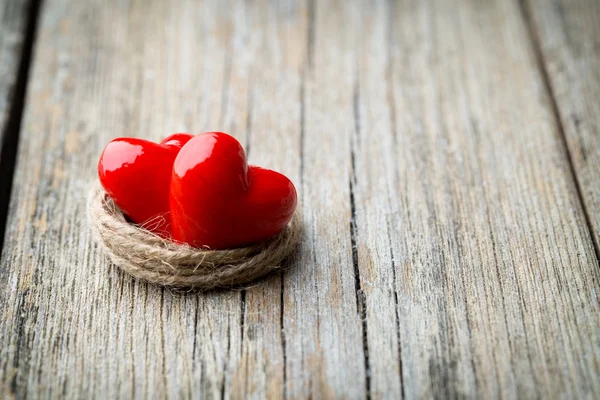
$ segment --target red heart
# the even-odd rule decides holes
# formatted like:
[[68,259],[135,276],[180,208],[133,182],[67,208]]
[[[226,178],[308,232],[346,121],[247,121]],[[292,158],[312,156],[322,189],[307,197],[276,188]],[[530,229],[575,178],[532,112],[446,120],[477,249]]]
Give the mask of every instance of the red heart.
[[253,166],[248,166],[244,150],[236,139],[224,133],[218,132],[209,132],[198,135],[187,142],[175,159],[171,181],[170,204],[174,240],[186,243],[196,247],[207,246],[213,249],[222,249],[239,247],[261,241],[281,231],[291,219],[297,204],[297,194],[294,186],[288,178],[277,172]]
[[170,236],[169,187],[173,163],[181,147],[194,136],[184,133],[179,133],[168,136],[159,144],[145,140],[134,138],[119,138],[110,142],[101,155],[98,165],[98,171],[101,184],[120,209],[134,222],[143,226],[147,229],[164,237]]

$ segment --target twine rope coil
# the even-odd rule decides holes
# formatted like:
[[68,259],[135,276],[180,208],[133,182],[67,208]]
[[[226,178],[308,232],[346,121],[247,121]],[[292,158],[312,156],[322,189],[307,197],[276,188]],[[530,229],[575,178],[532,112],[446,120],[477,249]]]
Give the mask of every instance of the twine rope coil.
[[299,214],[295,213],[291,221],[282,232],[262,243],[248,247],[225,250],[209,250],[196,248],[183,244],[174,243],[126,221],[121,211],[105,193],[101,187],[96,187],[91,190],[88,201],[88,216],[95,238],[104,249],[113,263],[132,276],[148,282],[168,286],[206,290],[217,288],[228,288],[247,284],[275,270],[281,269],[281,262],[292,253],[300,239],[301,233],[301,224]]

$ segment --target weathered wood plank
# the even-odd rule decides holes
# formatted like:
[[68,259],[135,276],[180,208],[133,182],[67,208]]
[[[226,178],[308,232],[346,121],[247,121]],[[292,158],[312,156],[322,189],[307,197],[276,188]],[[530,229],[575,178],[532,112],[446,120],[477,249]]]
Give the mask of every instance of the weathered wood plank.
[[[539,397],[592,398],[600,395],[599,376],[600,344],[600,318],[597,292],[600,285],[600,272],[552,107],[537,62],[517,1],[480,2],[469,0],[422,2],[408,0],[397,3],[393,9],[389,87],[395,125],[394,145],[391,150],[386,137],[378,144],[380,122],[384,91],[379,82],[386,78],[378,62],[365,57],[364,77],[361,83],[361,133],[357,151],[357,170],[381,167],[369,160],[379,155],[380,164],[387,158],[395,159],[397,178],[391,179],[387,169],[373,169],[373,177],[357,175],[358,250],[363,249],[363,260],[389,257],[377,253],[381,238],[373,239],[376,229],[362,229],[360,221],[367,225],[391,208],[387,218],[396,268],[396,294],[398,298],[403,387],[406,397]],[[360,265],[364,288],[380,287],[382,270],[376,262]],[[377,28],[362,35],[365,48],[372,49],[367,40],[383,40]],[[386,333],[374,332],[371,341],[394,337],[391,323]],[[382,182],[372,180],[379,175]]]
[[352,165],[351,186],[355,212],[354,224],[357,262],[360,274],[360,281],[362,313],[366,323],[369,358],[370,390],[373,398],[403,398],[402,356],[400,352],[400,332],[396,289],[398,274],[402,268],[395,260],[392,251],[396,246],[392,241],[405,241],[398,233],[399,197],[396,187],[398,177],[396,166],[407,167],[397,156],[395,147],[395,129],[394,111],[390,103],[392,99],[390,45],[394,15],[393,2],[379,1],[360,4],[361,23],[356,25],[355,42],[359,50],[356,61],[358,70],[353,82],[353,130],[351,146]]
[[534,38],[541,51],[541,55],[555,101],[572,162],[594,236],[597,254],[600,248],[600,105],[598,100],[600,96],[600,3],[595,0],[556,0],[551,2],[532,0],[527,0],[525,9],[531,21]]
[[350,226],[352,215],[349,181],[351,170],[350,140],[354,129],[353,108],[353,87],[356,71],[355,25],[359,22],[355,2],[333,1],[314,1],[310,3],[307,35],[299,40],[306,40],[306,52],[301,91],[301,144],[302,166],[299,175],[305,236],[298,259],[297,267],[285,274],[283,327],[286,341],[286,373],[287,395],[293,398],[317,398],[321,397],[358,398],[364,397],[367,387],[361,317],[357,307],[356,280],[352,256],[352,240]]
[[[29,2],[28,0],[15,1],[7,0],[0,1],[0,158],[2,155],[2,151],[5,140],[6,131],[10,108],[14,97],[19,69],[26,32]],[[2,177],[3,181],[7,178]]]

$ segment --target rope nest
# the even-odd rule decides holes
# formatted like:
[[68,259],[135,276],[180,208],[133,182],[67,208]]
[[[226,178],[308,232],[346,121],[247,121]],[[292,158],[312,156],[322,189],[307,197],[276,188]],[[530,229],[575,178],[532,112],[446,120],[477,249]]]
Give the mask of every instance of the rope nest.
[[99,186],[91,191],[88,202],[88,216],[96,239],[105,250],[111,261],[127,273],[139,279],[159,285],[206,290],[217,288],[229,288],[247,284],[273,271],[281,269],[281,262],[292,253],[299,241],[301,234],[301,223],[299,215],[295,213],[291,221],[282,232],[264,242],[248,247],[225,250],[205,250],[166,240],[138,226],[126,221],[121,211]]

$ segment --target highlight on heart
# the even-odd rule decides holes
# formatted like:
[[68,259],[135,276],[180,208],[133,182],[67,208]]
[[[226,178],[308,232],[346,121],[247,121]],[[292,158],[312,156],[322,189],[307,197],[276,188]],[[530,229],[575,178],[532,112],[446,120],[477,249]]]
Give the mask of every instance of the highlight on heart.
[[91,191],[88,203],[88,216],[97,241],[102,245],[112,262],[128,273],[140,279],[163,285],[204,289],[244,285],[282,266],[297,245],[301,234],[300,218],[296,212],[297,194],[294,184],[284,175],[275,171],[248,164],[244,149],[234,137],[222,132],[207,132],[195,136],[187,133],[177,133],[167,137],[159,143],[137,138],[117,138],[110,142],[101,154],[98,164],[99,184]]

